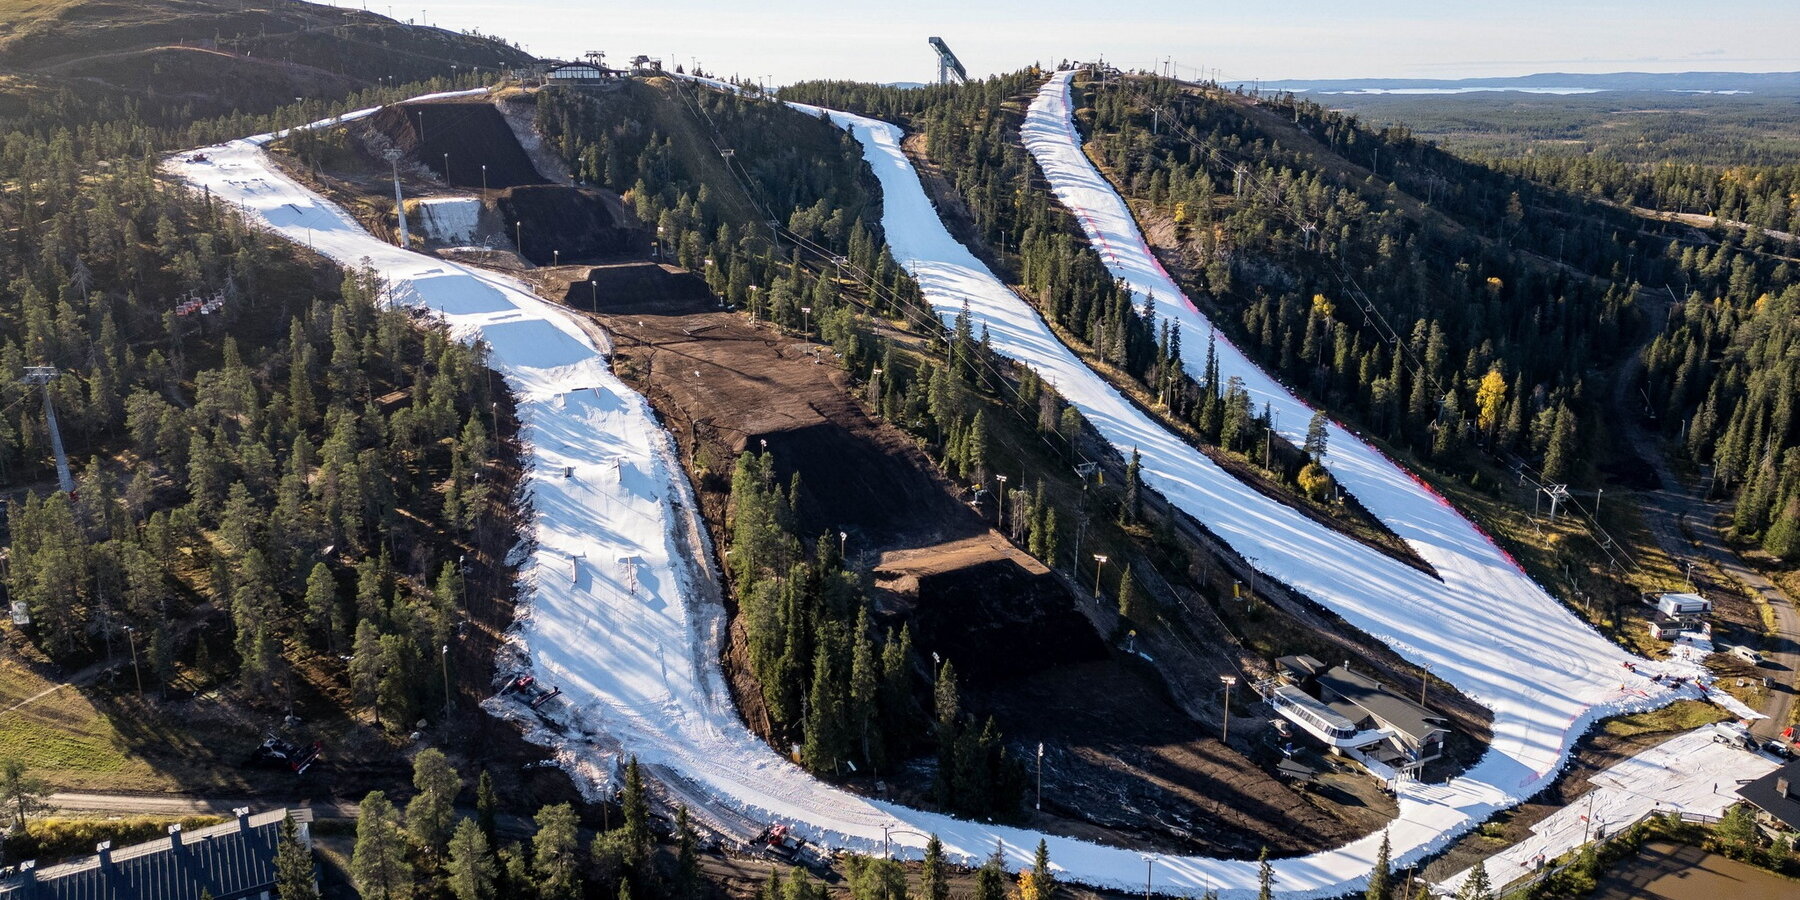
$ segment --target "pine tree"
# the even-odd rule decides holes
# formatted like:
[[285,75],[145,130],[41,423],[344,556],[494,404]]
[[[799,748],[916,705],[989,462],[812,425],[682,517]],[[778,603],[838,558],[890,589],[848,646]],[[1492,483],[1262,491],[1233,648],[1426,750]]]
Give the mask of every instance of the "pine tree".
[[275,892],[279,900],[318,900],[313,860],[310,849],[305,842],[300,840],[298,826],[290,812],[284,818],[279,828],[279,836],[275,862],[276,876]]
[[497,867],[488,838],[474,820],[464,819],[459,821],[449,843],[446,871],[448,884],[456,900],[494,900]]
[[535,819],[537,830],[533,840],[533,872],[537,880],[537,893],[540,900],[576,900],[581,893],[578,866],[578,841],[576,816],[570,803],[562,803],[541,808]]
[[383,792],[374,790],[366,796],[359,807],[356,836],[351,865],[351,874],[364,900],[408,900],[413,894],[413,867],[406,857],[405,842],[396,811]]
[[442,752],[434,748],[426,748],[414,758],[413,785],[418,792],[406,807],[406,822],[409,832],[424,846],[434,854],[443,856],[455,821],[454,802],[460,787],[460,777]]
[[1316,410],[1310,419],[1302,448],[1316,464],[1322,461],[1328,450],[1328,428],[1329,420],[1324,410]]

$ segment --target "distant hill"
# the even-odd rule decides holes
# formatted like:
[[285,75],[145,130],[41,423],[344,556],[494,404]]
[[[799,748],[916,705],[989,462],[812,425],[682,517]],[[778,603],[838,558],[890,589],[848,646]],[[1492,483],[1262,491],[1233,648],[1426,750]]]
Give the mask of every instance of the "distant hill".
[[1388,78],[1296,79],[1261,82],[1265,89],[1329,93],[1382,92],[1448,92],[1494,90],[1531,91],[1554,91],[1558,90],[1704,92],[1800,93],[1800,72],[1760,73],[1698,71],[1677,73],[1624,72],[1595,74],[1575,73],[1539,73],[1521,76],[1448,79]]
[[401,23],[367,11],[280,0],[0,0],[0,113],[27,95],[50,88],[69,88],[88,98],[136,97],[158,107],[183,106],[189,114],[260,111],[298,97],[337,96],[387,80],[405,83],[479,68],[497,70],[527,63],[532,57],[502,40]]

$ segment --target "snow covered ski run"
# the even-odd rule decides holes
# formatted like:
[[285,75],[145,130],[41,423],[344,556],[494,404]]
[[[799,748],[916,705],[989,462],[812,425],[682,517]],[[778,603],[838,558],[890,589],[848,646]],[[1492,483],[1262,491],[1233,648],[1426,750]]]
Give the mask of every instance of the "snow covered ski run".
[[[517,717],[589,791],[607,789],[620,756],[633,754],[666,778],[677,797],[725,817],[791,824],[803,835],[837,847],[877,851],[890,836],[895,850],[916,857],[927,833],[939,834],[951,855],[973,861],[1002,845],[1013,869],[1026,864],[1039,833],[971,822],[857,797],[818,781],[762,743],[740,722],[725,688],[717,657],[725,620],[686,480],[646,403],[609,371],[604,340],[512,278],[396,248],[369,234],[339,208],[283,174],[263,150],[271,134],[208,148],[208,161],[172,156],[164,167],[297,244],[302,242],[347,266],[370,265],[390,282],[392,301],[431,310],[462,338],[482,340],[517,396],[534,516],[527,533],[514,676],[530,674],[562,694],[534,710],[510,695],[489,703],[497,713]],[[1645,678],[1619,675],[1628,657],[1565,614],[1469,525],[1397,472],[1391,498],[1363,498],[1380,516],[1417,518],[1404,532],[1447,578],[1443,584],[1322,528],[1242,485],[1139,413],[1060,344],[1040,319],[944,230],[901,148],[898,127],[834,112],[859,140],[884,192],[883,223],[895,256],[918,278],[938,313],[949,319],[965,304],[990,330],[996,349],[1040,370],[1119,448],[1144,450],[1146,480],[1280,579],[1315,598],[1494,709],[1495,747],[1452,787],[1409,784],[1390,832],[1397,859],[1413,859],[1549,783],[1581,728],[1596,717],[1667,701]],[[1379,834],[1347,846],[1274,864],[1283,896],[1335,896],[1354,889],[1369,873]],[[1256,863],[1151,853],[1153,887],[1157,892],[1248,897],[1256,890]],[[1044,835],[1063,876],[1105,888],[1142,889],[1144,853]],[[1355,442],[1336,434],[1338,448],[1350,457]]]

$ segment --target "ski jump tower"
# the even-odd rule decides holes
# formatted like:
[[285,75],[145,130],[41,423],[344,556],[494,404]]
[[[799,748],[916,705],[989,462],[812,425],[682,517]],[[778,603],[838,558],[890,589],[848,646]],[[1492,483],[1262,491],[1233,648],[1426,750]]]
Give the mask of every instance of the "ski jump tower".
[[941,37],[932,36],[927,40],[936,51],[938,56],[938,83],[942,85],[950,84],[953,76],[957,83],[966,83],[968,79],[966,69]]

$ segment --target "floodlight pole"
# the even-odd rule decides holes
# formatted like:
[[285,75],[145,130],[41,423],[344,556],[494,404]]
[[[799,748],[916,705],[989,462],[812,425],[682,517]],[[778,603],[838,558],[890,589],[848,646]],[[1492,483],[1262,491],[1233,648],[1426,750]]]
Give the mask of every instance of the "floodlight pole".
[[400,244],[403,249],[410,249],[410,243],[404,208],[401,184],[398,172],[398,161],[405,155],[397,148],[391,148],[383,152],[383,158],[390,162],[392,169],[394,189]]
[[450,647],[447,643],[442,645],[440,654],[445,697],[444,704],[444,719],[448,720],[452,713],[452,698],[448,676],[448,654]]
[[1109,559],[1108,555],[1098,554],[1094,554],[1093,557],[1096,562],[1095,598],[1099,598],[1102,596],[1101,589],[1101,575],[1104,565]]
[[1220,679],[1225,687],[1225,694],[1222,739],[1222,743],[1228,744],[1229,736],[1230,707],[1232,696],[1232,689],[1238,679],[1235,675],[1221,675]]

